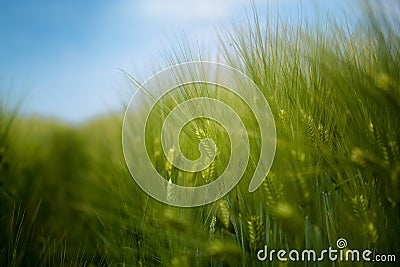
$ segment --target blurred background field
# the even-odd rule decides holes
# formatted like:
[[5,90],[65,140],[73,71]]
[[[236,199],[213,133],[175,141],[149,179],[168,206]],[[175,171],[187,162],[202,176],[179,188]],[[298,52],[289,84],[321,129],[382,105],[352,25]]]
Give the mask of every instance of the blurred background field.
[[[303,17],[295,23],[284,16],[275,20],[254,10],[248,12],[248,20],[236,24],[231,31],[220,31],[220,60],[238,69],[250,77],[261,90],[271,106],[277,129],[277,149],[274,163],[261,188],[252,194],[247,191],[251,171],[258,158],[257,136],[251,140],[253,158],[243,180],[227,195],[214,203],[199,208],[176,208],[165,205],[147,196],[134,182],[126,166],[122,152],[121,137],[123,112],[113,112],[76,123],[28,114],[19,114],[19,108],[7,102],[7,96],[0,100],[0,266],[259,266],[263,264],[269,266],[375,266],[376,263],[328,262],[259,262],[255,253],[266,245],[273,249],[313,249],[317,251],[335,246],[338,238],[346,238],[349,249],[369,249],[378,254],[395,254],[398,262],[400,255],[400,134],[400,23],[399,19],[400,3],[396,1],[371,1],[366,4],[356,2],[364,15],[359,19],[337,20],[332,17],[313,24]],[[182,40],[183,46],[166,54],[166,65],[203,58],[190,40]],[[199,123],[195,125],[202,134],[193,138],[213,137],[217,144],[225,144],[214,124]],[[153,159],[158,170],[173,179],[183,174],[169,165],[166,159]],[[225,164],[216,164],[196,175],[205,183],[216,178]],[[156,137],[149,138],[153,158],[163,153]],[[392,262],[386,266],[397,266]]]

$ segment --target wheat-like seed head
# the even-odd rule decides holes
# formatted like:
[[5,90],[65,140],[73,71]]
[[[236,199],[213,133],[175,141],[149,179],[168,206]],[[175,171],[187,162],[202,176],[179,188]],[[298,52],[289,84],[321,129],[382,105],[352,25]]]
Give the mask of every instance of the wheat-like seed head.
[[354,215],[358,218],[364,218],[366,215],[368,204],[367,200],[366,199],[363,195],[357,195],[359,196],[352,197],[351,200],[352,202]]
[[209,227],[209,233],[210,239],[213,239],[214,237],[215,232],[216,228],[217,217],[214,215],[213,214]]
[[219,203],[217,215],[217,218],[221,223],[224,228],[228,229],[230,224],[230,214],[228,202],[224,199],[219,202]]
[[249,245],[251,250],[254,251],[263,247],[264,243],[265,231],[265,224],[260,220],[259,216],[251,216],[249,220],[247,222],[248,226],[249,240]]
[[281,123],[282,131],[283,133],[286,137],[290,137],[291,136],[290,132],[290,128],[288,120],[287,112],[283,109],[280,109],[278,115],[279,120]]
[[283,197],[283,189],[284,191],[283,184],[279,181],[278,181],[274,173],[270,172],[265,180],[263,184],[263,188],[265,192],[266,199],[266,203],[269,214],[273,216],[274,218],[274,213],[276,205]]
[[[165,164],[165,169],[167,173],[169,179],[170,178],[172,177],[172,173],[173,167],[172,163],[167,159],[166,163]],[[174,154],[174,150],[172,147],[168,152],[168,158],[173,158]]]
[[211,182],[214,177],[215,164],[215,160],[211,162],[209,167],[201,171],[201,175],[205,182],[207,183]]

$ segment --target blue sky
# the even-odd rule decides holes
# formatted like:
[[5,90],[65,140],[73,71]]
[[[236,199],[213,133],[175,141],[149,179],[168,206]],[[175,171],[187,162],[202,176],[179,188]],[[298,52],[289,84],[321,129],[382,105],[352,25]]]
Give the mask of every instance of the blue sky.
[[[80,122],[99,114],[119,108],[127,92],[127,81],[118,69],[123,69],[135,76],[143,78],[150,74],[151,65],[163,64],[161,56],[173,48],[177,48],[178,41],[173,34],[185,32],[191,40],[197,39],[201,46],[212,48],[217,46],[216,31],[221,22],[228,26],[235,20],[240,22],[244,20],[244,9],[250,10],[252,1],[240,0],[145,0],[129,1],[125,0],[103,1],[57,1],[53,0],[21,1],[1,0],[0,8],[0,95],[8,95],[7,100],[15,101],[22,98],[22,112],[26,114],[35,114],[59,118],[71,122]],[[262,13],[267,4],[272,8],[278,6],[282,13],[296,13],[300,6],[306,11],[312,9],[314,1],[302,1],[288,0],[275,1],[265,0],[255,0],[256,7]],[[323,4],[324,9],[338,9],[332,4]]]

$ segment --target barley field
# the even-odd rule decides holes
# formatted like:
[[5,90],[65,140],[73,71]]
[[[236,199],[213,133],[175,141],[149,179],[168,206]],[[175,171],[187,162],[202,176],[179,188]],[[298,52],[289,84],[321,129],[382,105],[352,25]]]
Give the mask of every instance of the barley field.
[[[400,1],[390,11],[383,1],[358,2],[364,16],[361,20],[328,18],[312,24],[304,17],[296,24],[283,17],[273,20],[258,14],[256,10],[249,11],[247,24],[236,24],[233,31],[220,30],[219,57],[221,62],[237,69],[249,77],[262,92],[272,111],[276,127],[276,151],[272,166],[261,187],[254,192],[248,192],[248,186],[260,156],[260,129],[249,108],[233,96],[217,88],[185,87],[177,91],[149,116],[150,130],[146,132],[146,144],[150,159],[159,173],[169,181],[190,186],[204,185],[218,178],[227,165],[232,152],[223,127],[207,119],[199,119],[187,125],[188,135],[182,135],[179,140],[184,152],[193,159],[199,156],[198,145],[203,138],[211,138],[217,146],[218,152],[214,162],[206,169],[193,173],[184,172],[171,165],[162,149],[159,132],[163,119],[175,105],[192,97],[206,94],[236,108],[249,133],[250,158],[242,179],[230,192],[213,203],[193,208],[175,207],[160,202],[147,195],[133,180],[124,158],[121,138],[124,113],[117,112],[77,125],[39,117],[19,115],[19,107],[9,105],[6,98],[0,100],[0,266],[379,266],[378,262],[331,261],[327,258],[320,261],[260,261],[256,254],[266,246],[271,249],[298,250],[311,249],[318,251],[337,246],[337,239],[347,240],[347,249],[370,250],[375,254],[395,255],[397,262],[386,262],[383,266],[397,266],[400,259],[400,23],[399,15]],[[181,51],[170,51],[165,61],[165,67],[202,58],[202,54],[183,47]],[[132,95],[142,81],[136,81],[134,72],[121,77],[132,82]]]

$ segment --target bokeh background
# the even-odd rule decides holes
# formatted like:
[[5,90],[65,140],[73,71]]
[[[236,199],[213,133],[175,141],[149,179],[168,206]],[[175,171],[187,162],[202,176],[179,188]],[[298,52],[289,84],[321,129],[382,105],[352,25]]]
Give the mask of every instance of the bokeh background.
[[163,65],[163,55],[173,49],[178,51],[183,39],[207,52],[208,60],[216,59],[216,52],[219,48],[217,31],[231,29],[233,22],[245,23],[247,14],[251,13],[252,5],[260,12],[266,14],[267,8],[273,11],[268,13],[272,21],[279,13],[293,20],[303,16],[311,20],[318,16],[341,16],[345,9],[353,16],[361,15],[349,5],[344,5],[344,1],[299,1],[295,0],[275,1],[266,0],[246,1],[241,0],[201,1],[162,0],[108,1],[40,1],[0,1],[0,71],[2,95],[7,95],[7,101],[22,102],[20,109],[25,114],[33,114],[56,118],[71,122],[82,122],[96,115],[119,109],[122,99],[129,98],[128,88],[119,69],[126,71],[143,80],[151,74],[154,66]]

